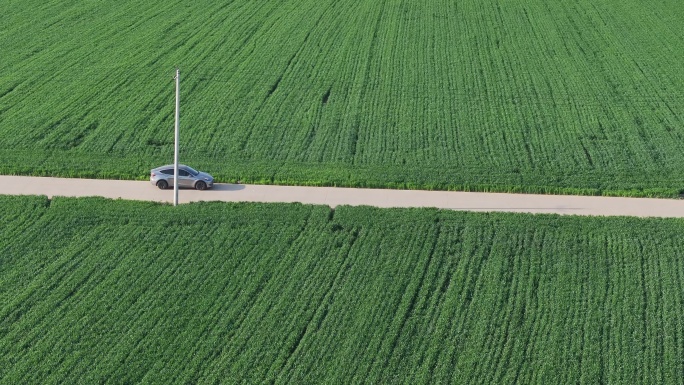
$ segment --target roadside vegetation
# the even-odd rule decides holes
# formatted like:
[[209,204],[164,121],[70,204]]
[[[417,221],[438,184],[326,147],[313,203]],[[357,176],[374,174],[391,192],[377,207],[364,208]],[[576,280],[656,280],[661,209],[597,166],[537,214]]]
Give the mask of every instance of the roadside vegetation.
[[133,1],[102,2],[25,0],[6,8],[0,16],[3,72],[0,76],[0,173],[61,176],[142,179],[150,168],[171,162],[173,145],[173,69],[181,67],[181,160],[215,175],[219,181],[253,183],[609,195],[674,197],[682,191],[684,120],[684,13],[680,0],[640,1],[465,0],[387,1],[376,0],[194,1]]
[[330,208],[295,204],[241,204],[207,203],[172,206],[154,203],[86,198],[0,197],[0,383],[307,383],[481,383],[679,384],[684,370],[684,248],[682,220],[582,217],[543,215],[468,213],[421,209]]

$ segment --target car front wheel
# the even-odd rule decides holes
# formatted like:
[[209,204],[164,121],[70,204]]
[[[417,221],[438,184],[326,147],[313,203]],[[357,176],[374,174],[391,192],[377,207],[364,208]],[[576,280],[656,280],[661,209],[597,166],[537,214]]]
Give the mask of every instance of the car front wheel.
[[205,182],[201,181],[198,181],[195,186],[196,189],[201,191],[206,189],[207,186]]
[[157,187],[162,190],[167,188],[168,187],[168,183],[164,180],[161,180],[157,182]]

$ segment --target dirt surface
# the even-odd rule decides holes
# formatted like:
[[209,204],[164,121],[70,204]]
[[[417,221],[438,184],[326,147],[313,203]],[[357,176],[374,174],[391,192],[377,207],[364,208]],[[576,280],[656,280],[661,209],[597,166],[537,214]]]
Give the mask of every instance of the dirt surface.
[[[199,201],[262,202],[296,202],[334,206],[342,205],[366,205],[380,207],[433,207],[445,209],[475,211],[493,211],[608,216],[666,217],[684,217],[684,200],[553,195],[486,193],[342,188],[221,184],[216,184],[213,189],[204,191],[179,190],[179,203]],[[0,176],[0,194],[11,195],[36,195],[81,197],[88,196],[167,202],[173,202],[173,190],[160,190],[147,181],[130,181],[11,176]]]

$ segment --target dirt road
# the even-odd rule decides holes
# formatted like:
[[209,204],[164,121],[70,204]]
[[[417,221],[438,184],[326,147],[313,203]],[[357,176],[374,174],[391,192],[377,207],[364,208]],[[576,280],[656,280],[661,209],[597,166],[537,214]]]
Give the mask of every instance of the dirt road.
[[[456,192],[341,188],[218,184],[213,189],[204,191],[179,190],[179,203],[199,201],[264,202],[296,202],[334,206],[342,205],[366,205],[380,207],[432,207],[455,210],[569,214],[576,215],[659,217],[684,217],[684,200],[546,195]],[[0,194],[25,195],[70,196],[74,197],[91,196],[165,202],[173,202],[173,190],[159,190],[146,181],[129,181],[10,176],[0,176]]]

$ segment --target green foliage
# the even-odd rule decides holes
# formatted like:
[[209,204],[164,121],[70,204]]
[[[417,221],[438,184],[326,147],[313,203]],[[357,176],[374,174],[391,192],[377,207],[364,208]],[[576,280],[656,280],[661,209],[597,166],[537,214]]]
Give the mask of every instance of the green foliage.
[[378,209],[366,207],[341,207],[332,212],[328,207],[293,204],[245,204],[199,203],[174,207],[163,204],[89,198],[0,197],[0,346],[0,384],[52,383],[493,383],[561,383],[680,384],[684,367],[684,297],[683,220],[451,212],[428,209]]
[[209,171],[221,180],[259,183],[636,196],[677,196],[682,188],[684,121],[684,28],[684,13],[679,0],[645,1],[447,0],[400,1],[360,0],[208,1],[118,1],[110,3],[24,0],[6,8],[0,16],[3,72],[0,76],[0,169],[1,173],[110,178],[146,178],[146,171],[173,158],[173,69],[181,66],[181,155],[185,162]]

